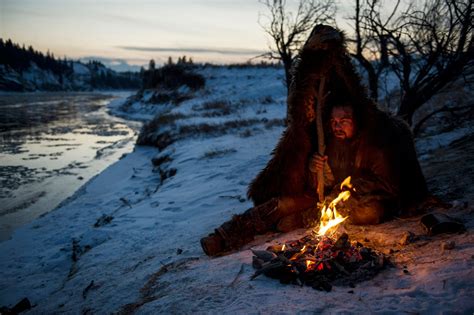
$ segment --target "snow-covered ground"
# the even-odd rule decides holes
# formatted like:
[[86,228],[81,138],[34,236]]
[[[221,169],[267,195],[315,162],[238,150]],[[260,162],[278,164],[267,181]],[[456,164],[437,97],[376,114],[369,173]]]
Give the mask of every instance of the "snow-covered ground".
[[[153,147],[140,146],[89,182],[59,208],[16,231],[11,240],[0,243],[0,305],[12,306],[26,296],[34,305],[30,313],[141,313],[146,314],[169,313],[406,313],[472,313],[474,309],[474,221],[472,217],[472,190],[447,211],[464,221],[468,231],[462,234],[427,237],[418,222],[418,218],[394,220],[375,227],[344,226],[353,239],[368,240],[372,246],[388,253],[395,266],[382,272],[373,279],[359,284],[354,288],[336,286],[329,293],[292,285],[286,285],[262,276],[252,281],[251,253],[248,247],[263,248],[275,243],[300,238],[306,231],[261,236],[244,250],[219,258],[208,258],[201,250],[199,240],[233,215],[252,206],[245,196],[248,183],[265,165],[284,127],[280,124],[286,113],[286,92],[282,82],[283,70],[247,68],[240,69],[209,68],[202,70],[207,79],[206,90],[178,106],[165,106],[150,111],[150,105],[135,104],[132,111],[122,115],[144,120],[161,111],[169,116],[161,128],[178,140],[160,151]],[[437,149],[445,149],[463,137],[457,134],[452,138],[445,135],[419,143],[418,149],[423,156],[423,165],[432,165],[429,176],[436,176],[438,170],[435,162]],[[415,232],[419,240],[407,245],[400,245],[399,240],[405,231]],[[455,249],[441,250],[441,243],[455,241]],[[151,159],[157,157],[166,162],[154,167]],[[472,129],[467,128],[463,133],[472,136]],[[117,113],[120,109],[116,102],[112,110]],[[452,174],[453,179],[464,174]]]

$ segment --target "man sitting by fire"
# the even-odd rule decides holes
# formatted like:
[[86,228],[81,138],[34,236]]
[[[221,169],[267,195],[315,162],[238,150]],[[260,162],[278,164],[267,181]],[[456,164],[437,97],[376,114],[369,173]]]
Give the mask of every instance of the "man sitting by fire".
[[[344,204],[343,210],[352,224],[377,224],[396,215],[405,214],[428,196],[427,187],[417,159],[412,137],[408,126],[401,121],[378,109],[375,103],[370,100],[352,65],[344,44],[344,35],[330,26],[318,25],[313,30],[295,63],[288,99],[288,125],[273,153],[273,157],[249,186],[248,197],[253,200],[255,206],[221,225],[210,235],[201,239],[202,248],[207,255],[214,256],[230,250],[237,249],[253,240],[254,236],[273,230],[285,232],[302,227],[318,218],[320,212],[316,207],[319,200],[316,193],[317,179],[315,175],[320,169],[324,169],[324,184],[329,195],[326,200],[331,201],[340,191],[339,184],[350,175],[353,188],[351,197]],[[317,154],[318,142],[316,120],[316,105],[322,106],[321,94],[325,95],[322,113],[327,146],[324,156]]]

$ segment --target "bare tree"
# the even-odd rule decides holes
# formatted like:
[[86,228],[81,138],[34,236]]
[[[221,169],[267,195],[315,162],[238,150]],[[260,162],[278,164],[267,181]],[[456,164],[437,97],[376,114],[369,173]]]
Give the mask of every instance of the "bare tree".
[[[378,82],[381,69],[389,67],[396,75],[400,84],[401,97],[397,113],[410,124],[417,109],[442,89],[462,75],[466,68],[472,65],[474,50],[473,0],[425,0],[411,3],[402,10],[397,3],[392,12],[387,18],[383,19],[381,15],[383,4],[381,0],[356,0],[356,14],[354,18],[356,33],[355,40],[356,46],[354,55],[368,73],[369,83],[372,97],[377,97]],[[371,61],[367,51],[375,53],[376,61]]]
[[371,98],[377,101],[379,96],[379,92],[380,78],[383,71],[389,67],[388,49],[387,46],[388,37],[384,32],[380,32],[379,29],[372,27],[372,15],[377,15],[378,22],[385,27],[391,23],[396,14],[400,4],[400,0],[397,0],[394,5],[386,10],[390,10],[389,14],[384,19],[379,15],[380,10],[376,10],[376,5],[381,3],[376,1],[355,0],[355,15],[351,18],[354,22],[354,38],[348,38],[348,41],[353,43],[351,56],[359,62],[366,72],[367,76],[369,89]]
[[315,25],[324,23],[327,24],[335,24],[334,18],[336,10],[336,6],[333,0],[301,0],[295,2],[296,6],[295,10],[291,10],[285,0],[261,0],[261,3],[265,5],[269,14],[262,15],[259,22],[267,34],[270,36],[271,42],[269,46],[270,51],[262,56],[272,59],[281,60],[285,69],[285,76],[287,87],[289,87],[291,78],[290,71],[293,61],[309,33]]

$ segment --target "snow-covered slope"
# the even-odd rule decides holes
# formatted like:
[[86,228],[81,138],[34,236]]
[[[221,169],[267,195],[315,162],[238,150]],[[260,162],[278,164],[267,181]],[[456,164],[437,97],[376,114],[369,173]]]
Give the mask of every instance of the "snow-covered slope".
[[[465,207],[463,201],[472,201],[472,193],[450,210],[465,221],[468,231],[460,235],[446,235],[426,238],[416,218],[389,222],[375,227],[345,227],[353,239],[369,239],[373,246],[391,253],[395,267],[384,271],[372,280],[358,284],[355,288],[336,287],[329,293],[316,291],[309,287],[283,285],[272,279],[260,277],[252,281],[251,251],[245,250],[223,257],[211,259],[203,255],[198,240],[235,214],[252,206],[245,198],[247,185],[266,163],[283,130],[282,122],[286,113],[286,88],[282,85],[283,70],[269,68],[245,68],[241,69],[207,68],[202,70],[207,79],[206,89],[179,106],[163,105],[150,111],[149,104],[134,104],[126,115],[142,119],[151,118],[151,113],[167,114],[161,128],[176,140],[159,152],[157,148],[141,146],[89,182],[67,203],[16,232],[11,240],[0,244],[0,305],[12,306],[23,297],[28,297],[35,306],[30,313],[109,313],[113,312],[153,314],[162,313],[344,313],[443,313],[450,312],[470,313],[474,310],[473,293],[474,286],[473,263],[474,247],[472,205]],[[306,231],[300,230],[287,234],[262,236],[249,246],[264,248],[271,244],[301,237]],[[398,244],[399,237],[408,229],[421,237],[421,241],[404,246]],[[453,250],[441,251],[440,243],[454,239],[456,246]],[[162,159],[160,166],[153,166],[151,158]],[[424,164],[428,164],[434,153],[425,154]]]

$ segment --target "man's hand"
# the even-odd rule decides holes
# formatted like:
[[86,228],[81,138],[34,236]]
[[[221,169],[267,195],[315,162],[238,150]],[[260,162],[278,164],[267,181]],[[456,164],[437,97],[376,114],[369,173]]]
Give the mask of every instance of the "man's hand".
[[314,173],[316,173],[319,171],[324,169],[327,162],[328,158],[327,156],[322,156],[317,153],[314,153],[309,162],[309,170]]

